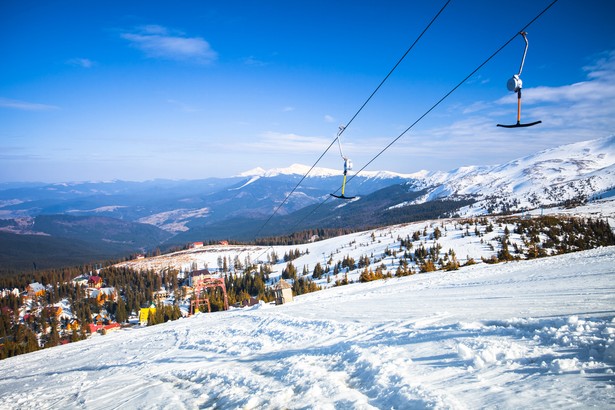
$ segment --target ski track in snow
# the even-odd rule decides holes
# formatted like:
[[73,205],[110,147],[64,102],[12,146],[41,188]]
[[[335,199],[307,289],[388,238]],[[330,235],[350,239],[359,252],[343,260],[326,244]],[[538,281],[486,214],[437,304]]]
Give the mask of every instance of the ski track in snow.
[[615,246],[537,260],[491,265],[476,265],[451,272],[437,272],[338,287],[298,297],[295,302],[280,306],[262,305],[250,308],[196,316],[156,326],[124,330],[91,339],[0,361],[0,406],[4,409],[61,409],[82,408],[254,409],[491,408],[547,408],[615,408]]

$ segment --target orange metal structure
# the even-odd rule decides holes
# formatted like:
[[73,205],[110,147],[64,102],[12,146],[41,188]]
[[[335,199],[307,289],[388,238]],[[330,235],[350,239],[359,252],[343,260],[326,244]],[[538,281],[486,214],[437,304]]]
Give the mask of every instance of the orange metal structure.
[[192,276],[192,284],[194,291],[194,297],[191,302],[190,307],[190,314],[194,314],[194,313],[202,301],[206,303],[208,308],[208,312],[211,312],[211,307],[209,299],[206,292],[207,289],[212,289],[221,288],[223,294],[224,306],[224,310],[229,310],[228,298],[224,278],[218,277],[214,277],[213,275],[205,274],[201,274]]

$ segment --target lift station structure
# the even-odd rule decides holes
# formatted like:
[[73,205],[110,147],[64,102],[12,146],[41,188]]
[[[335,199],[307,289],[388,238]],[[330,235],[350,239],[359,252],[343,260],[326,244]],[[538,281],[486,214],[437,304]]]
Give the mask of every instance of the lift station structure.
[[229,310],[228,298],[226,290],[225,279],[221,277],[211,274],[208,269],[203,269],[201,270],[193,271],[191,274],[191,285],[193,289],[193,297],[190,304],[190,314],[194,314],[203,301],[206,304],[209,312],[211,312],[211,306],[207,292],[208,288],[214,290],[220,288],[222,292],[224,304],[224,310]]

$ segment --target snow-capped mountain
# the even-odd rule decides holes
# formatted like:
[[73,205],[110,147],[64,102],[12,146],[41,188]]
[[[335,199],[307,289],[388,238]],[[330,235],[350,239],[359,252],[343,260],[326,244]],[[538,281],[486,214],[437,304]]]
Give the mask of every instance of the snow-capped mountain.
[[[311,167],[299,164],[267,170],[256,168],[233,177],[183,181],[159,180],[140,182],[121,181],[56,184],[12,184],[0,190],[0,231],[27,234],[31,231],[19,229],[40,215],[70,215],[76,217],[100,216],[153,225],[174,235],[166,245],[181,245],[188,242],[212,239],[229,239],[252,240],[258,235],[263,236],[279,235],[313,228],[356,229],[454,215],[468,216],[504,212],[515,212],[564,204],[570,206],[592,199],[613,196],[615,185],[615,136],[551,148],[504,164],[489,166],[468,166],[449,171],[419,171],[410,175],[386,171],[351,172],[346,192],[357,197],[352,201],[333,200],[330,194],[341,188],[341,170],[315,167],[304,179]],[[135,251],[144,248],[143,244],[135,243]],[[56,235],[37,229],[40,234]]]
[[422,182],[429,187],[428,192],[412,203],[422,203],[444,198],[473,197],[478,201],[473,208],[473,213],[483,213],[487,210],[496,211],[528,209],[559,204],[565,201],[585,200],[597,195],[607,193],[615,188],[615,136],[565,145],[547,150],[500,165],[465,167],[445,173],[440,172],[427,175]]
[[[586,200],[596,195],[606,194],[615,188],[615,136],[560,146],[502,164],[490,166],[466,166],[446,172],[440,171],[433,172],[421,171],[411,174],[403,174],[386,171],[364,171],[359,174],[354,174],[356,190],[363,196],[373,193],[372,189],[366,189],[370,182],[377,180],[386,180],[391,185],[402,179],[411,191],[427,190],[418,199],[393,205],[397,207],[447,199],[471,198],[477,202],[472,208],[472,214],[528,209],[559,204],[565,201]],[[310,166],[294,164],[287,168],[278,168],[267,170],[256,168],[240,175],[253,178],[241,188],[261,178],[271,178],[283,175],[288,176],[302,176],[308,173]],[[313,178],[328,178],[342,175],[341,171],[324,168],[314,168],[307,176]]]
[[[342,170],[318,167],[315,167],[310,170],[311,167],[303,164],[294,164],[285,168],[275,168],[267,170],[260,167],[241,173],[240,176],[245,177],[273,177],[281,175],[296,175],[303,176],[307,174],[307,177],[313,178],[318,177],[323,178],[340,176],[344,173]],[[414,180],[422,178],[426,175],[426,171],[422,171],[412,174],[405,174],[388,171],[361,171],[360,176],[367,179],[392,179],[397,178]]]

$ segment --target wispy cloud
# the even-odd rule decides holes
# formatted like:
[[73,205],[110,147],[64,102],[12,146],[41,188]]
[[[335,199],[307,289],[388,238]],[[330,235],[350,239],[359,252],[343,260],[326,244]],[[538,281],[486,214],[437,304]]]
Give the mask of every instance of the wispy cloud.
[[327,115],[324,116],[324,121],[328,123],[333,123],[335,122],[335,118],[332,116],[327,114]]
[[522,121],[531,121],[542,120],[542,124],[527,129],[511,130],[496,127],[497,122],[514,123],[516,115],[516,95],[512,93],[491,101],[478,101],[457,112],[457,119],[446,126],[415,131],[406,139],[412,143],[400,141],[398,149],[406,146],[423,158],[437,158],[448,161],[459,163],[462,157],[467,164],[489,164],[500,163],[552,146],[612,135],[615,131],[615,50],[598,55],[593,64],[584,68],[587,74],[585,81],[554,87],[541,86],[524,89],[523,100]]
[[[557,87],[549,87],[541,86],[531,88],[531,92],[525,92],[523,100],[529,104],[574,102],[581,101],[596,101],[615,96],[615,84],[606,81],[596,80],[590,80],[569,85]],[[511,94],[496,101],[495,104],[509,104],[516,101],[516,95]]]
[[91,68],[97,64],[93,61],[89,59],[85,58],[73,58],[66,61],[68,65],[76,66],[84,68]]
[[[568,85],[557,87],[542,87],[542,86],[531,88],[531,92],[527,96],[529,103],[539,104],[540,103],[553,103],[572,102],[609,100],[612,102],[615,95],[615,50],[601,54],[594,64],[584,67],[588,80]],[[509,103],[517,98],[514,94],[495,101],[499,104]]]
[[193,113],[201,111],[199,109],[192,106],[181,101],[180,101],[173,99],[168,99],[167,102],[179,108],[181,111],[189,113]]
[[3,108],[15,109],[25,111],[49,111],[59,109],[59,107],[52,105],[36,103],[10,99],[0,97],[0,107]]
[[[285,133],[269,131],[261,134],[257,139],[240,144],[235,148],[243,149],[247,152],[254,152],[255,149],[262,153],[275,154],[284,154],[289,156],[289,158],[295,158],[302,156],[312,160],[314,156],[321,154],[329,147],[330,158],[338,159],[339,157],[337,144],[332,145],[335,136],[312,136],[300,135],[293,133]],[[368,140],[354,141],[348,140],[344,142],[344,152],[348,155],[360,161],[366,160],[369,156],[378,151],[390,141],[381,137],[373,137]]]
[[284,133],[269,131],[262,134],[258,140],[245,144],[251,150],[255,148],[260,150],[269,152],[312,153],[320,152],[329,145],[331,141],[324,137],[312,136],[304,136],[291,133]]
[[[600,137],[615,131],[615,84],[615,51],[601,53],[594,63],[584,68],[587,73],[587,80],[571,84],[555,87],[538,86],[525,89],[523,96],[523,109],[522,117],[543,120],[543,124],[539,127],[532,128],[532,135],[557,129],[561,136],[571,135]],[[496,121],[509,114],[512,119],[516,113],[516,95],[511,93],[494,101],[479,101],[462,111],[465,117],[445,128],[433,130],[434,135],[469,136],[487,133],[493,134],[495,130],[491,126]],[[509,109],[509,113],[503,110]]]
[[23,146],[15,145],[0,145],[0,160],[7,161],[24,161],[35,160],[48,159],[42,154],[29,152],[28,148]]
[[596,56],[594,63],[591,64],[584,67],[584,70],[589,73],[587,74],[588,78],[593,79],[595,78],[607,81],[611,81],[615,80],[615,50],[611,50],[603,52]]
[[130,42],[131,45],[145,53],[150,58],[157,58],[180,61],[191,61],[197,63],[206,64],[214,62],[218,56],[207,41],[200,37],[189,37],[181,32],[173,32],[165,27],[157,25],[149,25],[139,27],[131,32],[121,34],[122,38]]
[[482,84],[486,84],[490,82],[490,79],[488,78],[484,78],[481,74],[477,74],[469,79],[467,82],[467,84],[473,84],[477,83]]
[[270,64],[266,62],[258,59],[253,56],[251,56],[244,59],[244,64],[250,66],[259,67],[263,67],[268,65]]
[[[587,72],[587,80],[573,84],[556,87],[547,87],[541,86],[529,89],[524,95],[524,105],[528,106],[534,116],[539,119],[543,119],[545,127],[559,127],[562,135],[571,134],[595,138],[611,134],[615,131],[615,78],[615,50],[600,55],[593,64],[584,68]],[[515,99],[508,97],[497,100],[496,104],[512,103]]]

